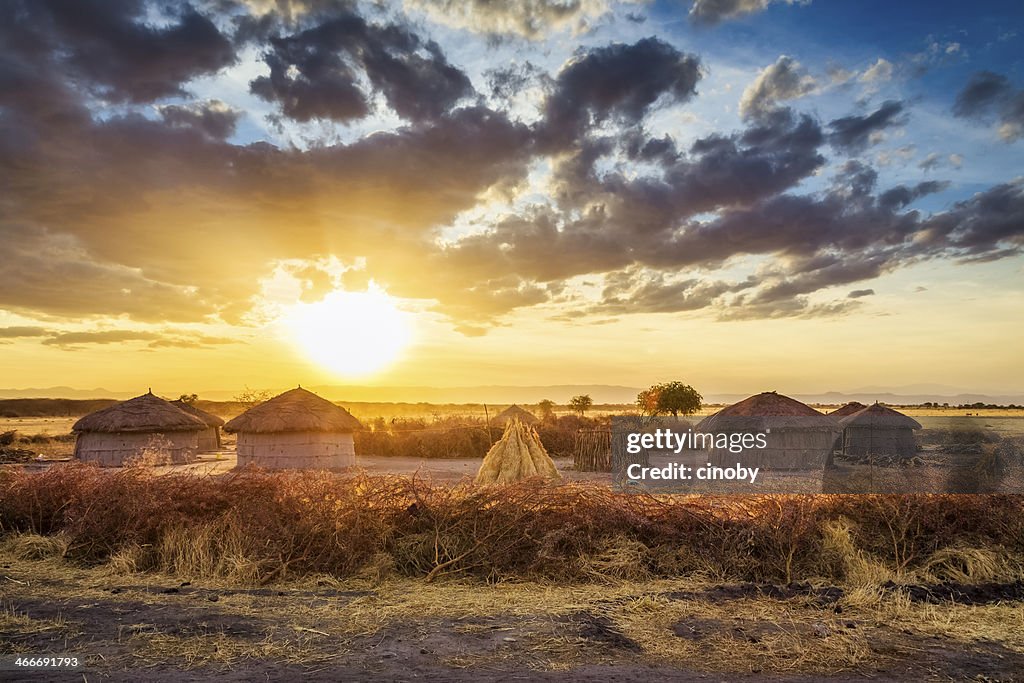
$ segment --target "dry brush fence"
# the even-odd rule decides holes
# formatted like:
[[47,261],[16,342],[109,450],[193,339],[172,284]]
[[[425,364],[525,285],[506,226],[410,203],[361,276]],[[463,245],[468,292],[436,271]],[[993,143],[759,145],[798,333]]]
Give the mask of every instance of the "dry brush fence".
[[581,429],[576,432],[574,443],[574,463],[576,471],[610,472],[612,468],[611,451],[611,429]]

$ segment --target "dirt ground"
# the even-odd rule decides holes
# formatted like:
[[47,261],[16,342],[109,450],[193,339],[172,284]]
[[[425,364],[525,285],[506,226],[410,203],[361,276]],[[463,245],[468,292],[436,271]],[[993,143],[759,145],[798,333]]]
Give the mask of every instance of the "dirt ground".
[[[453,482],[474,477],[480,465],[480,459],[474,458],[452,459],[424,459],[408,457],[380,456],[356,456],[355,470],[363,470],[371,474],[391,474],[416,475],[425,479],[442,482]],[[195,463],[154,468],[155,473],[180,472],[192,472],[198,474],[224,474],[236,468],[236,453],[232,450],[224,450],[219,453],[201,454]],[[572,469],[573,464],[571,458],[559,458],[554,461],[563,478],[572,481],[587,481],[610,482],[610,473],[577,472]],[[33,462],[26,465],[8,465],[37,470],[41,470],[51,466],[60,460]]]
[[76,568],[59,559],[26,560],[0,553],[0,659],[14,655],[74,654],[86,660],[81,671],[26,674],[0,671],[0,680],[51,681],[350,681],[647,681],[965,680],[1024,681],[1024,586],[1009,585],[958,595],[903,587],[845,589],[833,586],[732,584],[675,580],[568,586],[531,583],[491,585],[455,582],[429,584],[417,579],[362,579],[343,582],[328,578],[248,588],[186,578],[147,574],[119,574],[108,568]]

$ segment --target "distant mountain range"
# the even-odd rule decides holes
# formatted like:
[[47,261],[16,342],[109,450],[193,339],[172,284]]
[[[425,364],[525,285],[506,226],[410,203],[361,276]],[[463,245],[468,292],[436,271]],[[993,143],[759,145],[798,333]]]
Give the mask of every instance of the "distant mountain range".
[[[547,398],[563,405],[571,396],[588,393],[598,404],[632,404],[641,388],[615,385],[484,386],[466,387],[387,387],[321,385],[306,387],[330,400],[355,402],[460,404],[464,403],[533,404]],[[1024,393],[990,394],[974,393],[958,387],[932,384],[920,384],[895,387],[867,386],[843,392],[833,391],[821,393],[794,393],[789,395],[807,403],[824,404],[840,404],[850,401],[869,403],[876,401],[899,405],[933,402],[955,405],[976,403],[1024,405]],[[86,389],[59,386],[47,388],[0,389],[0,398],[67,398],[74,399],[107,398],[123,399],[133,397],[137,392],[110,391],[102,388]],[[748,394],[710,393],[704,397],[707,403],[733,403],[744,398]],[[241,390],[212,390],[199,392],[201,398],[209,400],[232,400]],[[175,397],[182,390],[164,391],[157,387],[155,393]]]

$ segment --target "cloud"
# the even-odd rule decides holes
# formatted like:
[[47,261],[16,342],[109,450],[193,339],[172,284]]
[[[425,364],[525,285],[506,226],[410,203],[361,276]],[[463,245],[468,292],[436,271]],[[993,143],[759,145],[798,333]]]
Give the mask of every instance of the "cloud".
[[951,154],[943,154],[936,152],[931,152],[922,160],[917,164],[918,168],[924,171],[929,172],[945,166],[955,169],[961,168],[963,161],[963,156],[955,153]]
[[49,333],[45,328],[36,326],[10,326],[0,328],[0,339],[28,338],[45,336]]
[[84,345],[99,345],[120,344],[132,342],[149,342],[146,347],[152,349],[172,347],[179,348],[205,348],[210,346],[240,343],[236,339],[199,334],[171,333],[164,331],[111,329],[95,331],[81,331],[57,333],[42,341],[42,345],[59,347],[65,350],[78,350]]
[[207,102],[182,105],[166,105],[158,107],[158,111],[165,122],[172,126],[196,129],[213,139],[222,140],[231,136],[234,132],[241,113],[231,108],[219,100],[212,100]]
[[214,307],[186,287],[148,278],[139,270],[96,259],[73,237],[26,226],[0,223],[0,240],[8,246],[4,258],[0,260],[0,281],[7,283],[0,290],[0,307],[27,312],[43,311],[48,313],[75,316],[103,314],[112,316],[127,315],[139,320],[196,320],[213,313]]
[[893,64],[884,58],[879,58],[876,62],[865,70],[860,76],[858,80],[865,83],[878,83],[890,81],[892,79],[894,70]]
[[[203,85],[226,103],[178,94],[173,101],[148,102],[136,87],[113,105],[97,96],[114,86],[70,68],[44,4],[0,24],[0,186],[4,187],[0,307],[79,328],[115,317],[156,337],[121,339],[148,348],[226,344],[211,335],[176,333],[182,323],[254,324],[266,305],[263,283],[281,262],[316,263],[332,258],[363,264],[337,281],[318,272],[297,272],[297,297],[315,297],[352,279],[373,279],[391,294],[436,307],[465,333],[481,333],[511,311],[544,305],[571,319],[641,310],[699,314],[719,318],[841,315],[857,309],[847,292],[865,288],[874,277],[927,260],[980,261],[1011,257],[1022,249],[1021,181],[1005,182],[932,214],[920,208],[921,198],[948,189],[946,183],[916,179],[880,187],[879,173],[863,160],[843,164],[830,184],[820,173],[837,164],[832,149],[857,153],[905,117],[904,103],[889,101],[875,111],[822,123],[786,104],[812,87],[800,65],[785,57],[766,68],[748,99],[750,112],[735,129],[661,125],[696,97],[704,69],[701,59],[656,38],[582,48],[551,74],[534,65],[483,73],[494,97],[479,97],[463,79],[480,68],[460,45],[448,52],[395,14],[358,15],[351,4],[309,1],[271,4],[245,18],[242,4],[212,19],[217,27],[242,26],[233,36],[237,48],[266,62],[248,62],[214,85],[264,79],[272,105],[331,132],[303,148],[259,138],[256,119],[241,123],[238,107],[250,94]],[[186,10],[145,4],[146,30],[164,32],[184,22]],[[525,124],[509,99],[525,86],[538,95],[539,117]],[[170,73],[160,92],[184,93],[203,69]],[[386,107],[406,119],[398,125],[369,118],[356,127],[343,124]],[[908,146],[888,153],[910,175],[915,151]],[[575,289],[579,277],[605,286],[589,300]],[[103,343],[103,337],[65,337],[57,346]],[[924,159],[927,171],[958,162],[951,156]],[[102,329],[109,339],[139,331]],[[976,110],[998,116],[1002,110],[989,103]]]
[[853,115],[833,120],[828,124],[831,131],[828,138],[829,142],[836,148],[847,153],[858,153],[877,141],[880,134],[887,129],[905,122],[905,117],[901,116],[905,109],[904,103],[893,100],[885,101],[875,112],[862,116]]
[[690,20],[695,24],[714,25],[726,20],[739,18],[747,15],[764,11],[771,4],[781,2],[789,5],[798,4],[809,4],[810,0],[693,0],[689,15]]
[[862,298],[867,296],[871,296],[875,295],[874,289],[861,289],[850,291],[847,297],[853,299]]
[[569,30],[575,33],[585,32],[596,20],[610,12],[610,3],[606,0],[521,0],[517,2],[494,2],[490,0],[403,0],[406,7],[423,11],[434,21],[449,26],[481,33],[502,36],[516,36],[532,40],[539,40],[559,31]]
[[370,101],[361,84],[362,79],[383,96],[399,116],[412,121],[434,120],[447,112],[460,100],[474,93],[468,77],[459,69],[449,63],[437,43],[426,41],[399,24],[372,25],[355,13],[344,11],[322,23],[292,35],[270,37],[270,48],[263,56],[271,74],[255,78],[250,85],[253,94],[280,105],[285,115],[298,121],[329,119],[341,122],[364,118],[370,113]]
[[989,71],[982,71],[974,73],[962,90],[958,93],[953,109],[954,116],[985,121],[995,119],[999,125],[998,132],[1001,139],[1012,143],[1024,135],[1024,90],[1019,90],[1012,86],[1005,76]]
[[8,38],[16,44],[32,43],[31,50],[38,59],[44,55],[104,98],[115,101],[148,102],[163,97],[185,94],[184,84],[199,76],[214,73],[234,62],[235,54],[230,38],[221,33],[212,20],[185,3],[168,3],[167,15],[159,25],[152,23],[143,2],[107,2],[100,0],[40,0],[32,2],[5,3],[6,10],[0,10],[0,23],[7,25]]
[[544,107],[544,134],[557,144],[575,141],[591,126],[615,118],[625,125],[636,125],[659,99],[677,103],[689,100],[696,94],[696,86],[702,75],[699,58],[683,53],[657,38],[645,38],[631,45],[618,43],[577,53],[558,73]]
[[809,75],[799,62],[783,54],[771,65],[762,70],[757,77],[743,92],[739,107],[740,114],[745,118],[759,118],[776,109],[779,102],[796,99],[812,93],[816,90],[817,84],[814,78]]
[[90,332],[71,332],[58,334],[41,342],[45,345],[67,348],[85,344],[113,344],[132,341],[144,341],[160,339],[160,335],[156,332],[121,330],[106,330]]

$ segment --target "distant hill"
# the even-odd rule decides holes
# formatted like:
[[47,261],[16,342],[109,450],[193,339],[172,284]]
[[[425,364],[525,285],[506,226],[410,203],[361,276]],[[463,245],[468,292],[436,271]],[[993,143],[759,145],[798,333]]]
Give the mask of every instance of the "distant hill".
[[[514,403],[533,405],[546,398],[563,405],[574,395],[589,394],[596,404],[633,404],[641,388],[616,385],[590,385],[556,385],[518,386],[506,385],[451,387],[387,387],[347,385],[322,385],[306,387],[330,400],[348,403],[384,403],[477,404],[506,405]],[[780,386],[778,390],[806,403],[832,405],[855,401],[870,403],[876,401],[898,405],[916,405],[928,402],[955,405],[979,403],[1005,405],[1024,405],[1024,393],[982,394],[942,385],[910,385],[902,387],[864,387],[844,392],[834,391],[818,393],[790,393]],[[0,389],[0,399],[40,398],[86,400],[97,399],[124,399],[143,393],[147,387],[134,391],[111,391],[101,388],[87,390],[60,386],[44,388],[16,389]],[[745,398],[752,393],[777,387],[757,387],[746,393],[705,393],[705,403],[729,404]],[[197,391],[202,400],[230,403],[241,389]],[[165,388],[153,387],[154,393],[173,398],[186,391],[193,391],[190,387]],[[274,393],[290,387],[281,387],[270,391]]]

